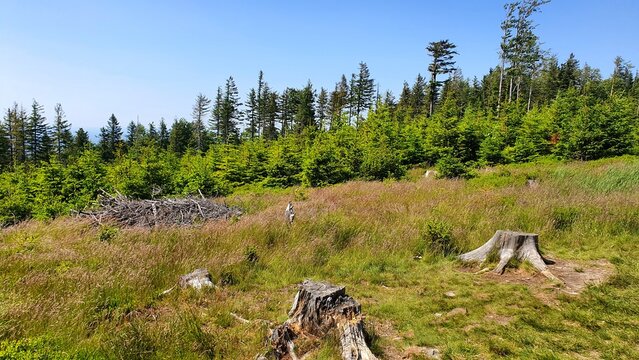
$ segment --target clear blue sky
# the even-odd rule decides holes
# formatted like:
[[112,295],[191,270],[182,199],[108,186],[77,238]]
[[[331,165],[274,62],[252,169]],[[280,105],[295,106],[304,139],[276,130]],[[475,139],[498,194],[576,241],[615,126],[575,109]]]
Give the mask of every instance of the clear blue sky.
[[[123,126],[138,118],[144,124],[165,117],[170,124],[176,116],[189,118],[195,96],[200,92],[212,97],[228,76],[234,76],[243,97],[256,83],[260,69],[272,88],[280,91],[287,86],[301,87],[310,79],[316,87],[332,89],[342,74],[355,72],[360,61],[366,62],[382,90],[390,89],[397,95],[404,81],[412,82],[418,73],[425,74],[428,59],[424,49],[429,41],[449,39],[458,46],[457,62],[466,77],[481,76],[498,63],[498,50],[504,0],[412,1],[369,0],[365,1],[276,1],[162,1],[50,1],[0,0],[0,107],[5,109],[15,101],[28,107],[34,98],[44,105],[47,117],[52,118],[53,106],[60,101],[75,129],[82,127],[95,132],[114,112]],[[562,61],[573,51],[581,62],[601,69],[604,76],[610,74],[614,57],[619,55],[639,66],[638,24],[639,0],[552,0],[536,18],[539,36],[546,47]]]

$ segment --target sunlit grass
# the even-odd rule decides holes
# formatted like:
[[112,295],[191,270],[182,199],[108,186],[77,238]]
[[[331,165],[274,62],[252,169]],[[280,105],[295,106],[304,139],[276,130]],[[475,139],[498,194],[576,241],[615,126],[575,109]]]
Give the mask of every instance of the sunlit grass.
[[[264,342],[270,327],[285,320],[298,283],[306,277],[346,285],[348,293],[361,302],[367,325],[375,335],[375,350],[381,358],[391,358],[410,346],[438,347],[444,358],[581,358],[639,359],[639,267],[639,160],[629,157],[586,163],[545,163],[507,166],[483,171],[476,180],[443,180],[419,177],[419,170],[410,171],[410,181],[354,182],[321,189],[293,188],[282,191],[237,194],[224,200],[247,210],[240,219],[206,224],[190,228],[138,229],[99,228],[78,219],[62,218],[48,223],[33,221],[5,229],[0,234],[0,351],[15,351],[17,344],[26,352],[61,354],[78,358],[209,358],[251,359],[268,349]],[[542,250],[559,258],[581,261],[606,258],[615,265],[616,275],[606,284],[589,288],[579,296],[560,295],[554,304],[546,304],[528,286],[492,281],[464,270],[452,255],[479,246],[499,228],[539,233]],[[218,287],[206,291],[176,290],[164,296],[158,295],[175,284],[179,276],[202,266],[209,269]],[[320,345],[312,359],[333,359],[339,357],[335,338]],[[295,223],[287,226],[282,213],[287,202],[294,200],[297,214]],[[465,308],[466,315],[446,316],[454,308]],[[230,316],[231,311],[252,322],[247,325]],[[535,189],[526,186],[527,179],[538,179],[539,187]],[[455,297],[444,296],[451,290]]]

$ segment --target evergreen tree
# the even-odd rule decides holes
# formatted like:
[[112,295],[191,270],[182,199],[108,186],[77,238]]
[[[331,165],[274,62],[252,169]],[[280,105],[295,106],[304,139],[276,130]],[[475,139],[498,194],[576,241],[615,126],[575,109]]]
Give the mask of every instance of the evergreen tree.
[[211,100],[201,93],[196,97],[196,100],[192,110],[193,127],[193,136],[194,148],[199,151],[205,152],[207,149],[207,136],[206,129],[204,125],[204,120],[210,110]]
[[429,86],[429,115],[432,116],[436,102],[437,102],[440,88],[443,82],[437,80],[437,75],[450,73],[455,69],[454,66],[455,62],[452,57],[458,53],[454,50],[457,46],[448,40],[441,40],[436,42],[431,42],[426,49],[432,58],[432,62],[429,64],[428,69],[431,74],[431,78]]
[[625,61],[621,56],[617,56],[614,61],[614,70],[612,76],[610,80],[610,97],[612,97],[615,89],[616,88],[621,92],[627,93],[632,87],[633,82],[632,71],[633,65],[629,62]]
[[296,113],[295,114],[295,120],[296,128],[298,133],[307,128],[313,130],[317,129],[317,125],[315,121],[315,111],[314,107],[315,99],[315,92],[309,79],[307,85],[303,89],[299,91],[299,100]]
[[233,77],[229,77],[226,82],[225,89],[220,114],[220,137],[223,143],[227,144],[230,143],[236,143],[239,139],[239,134],[238,125],[240,121],[240,113],[239,108],[240,104],[238,90],[234,81]]
[[326,130],[327,123],[330,118],[330,114],[328,104],[328,95],[327,90],[322,87],[320,90],[317,101],[317,107],[318,125],[321,130]]
[[370,76],[370,72],[366,63],[360,61],[359,67],[359,71],[357,75],[353,77],[354,81],[351,87],[352,97],[352,105],[354,109],[353,114],[356,118],[356,124],[358,124],[361,119],[361,114],[372,105],[375,93],[374,81]]
[[580,87],[580,77],[581,77],[578,60],[576,60],[575,56],[572,52],[568,59],[560,66],[557,76],[556,74],[559,90],[565,90],[571,87]]
[[43,106],[41,105],[34,99],[26,127],[27,131],[25,136],[26,140],[29,159],[34,162],[40,161],[48,159],[48,154],[44,151],[46,151],[45,141],[49,141],[48,132],[48,127],[46,123],[46,119],[43,114],[44,110]]
[[155,125],[154,122],[150,122],[148,126],[148,130],[147,135],[149,142],[155,145],[159,144],[159,135]]
[[276,124],[279,114],[279,96],[277,92],[271,91],[265,83],[264,100],[264,108],[262,112],[264,126],[263,127],[263,135],[264,139],[271,140],[275,139],[277,136],[277,131]]
[[247,128],[248,138],[253,139],[257,136],[259,131],[258,128],[259,124],[258,119],[260,112],[258,106],[258,98],[255,89],[251,88],[247,97],[245,116],[247,123]]
[[222,116],[224,105],[224,101],[222,88],[218,86],[214,104],[213,108],[209,122],[209,126],[211,130],[214,134],[214,142],[219,144],[221,137],[222,120]]
[[340,82],[336,83],[335,88],[333,92],[331,92],[328,106],[330,114],[330,128],[333,129],[338,127],[338,123],[342,123],[342,117],[344,113],[346,107],[349,101],[348,98],[350,92],[348,83],[345,75],[342,75]]
[[296,114],[299,101],[299,94],[297,90],[292,88],[286,88],[281,97],[279,103],[280,113],[281,131],[281,135],[284,136],[290,132],[293,127],[295,114]]
[[8,119],[10,115],[10,109],[7,109],[7,114],[5,115],[3,123],[0,123],[0,172],[7,168],[11,165],[11,160],[10,145],[9,134],[7,130],[6,125]]
[[78,156],[84,151],[91,148],[91,141],[90,143],[89,135],[83,128],[79,128],[76,133],[74,137],[73,144],[73,155]]
[[61,159],[66,159],[66,153],[72,144],[72,134],[70,129],[70,125],[65,118],[65,114],[60,103],[56,104],[54,109],[55,113],[53,130],[52,139],[53,141],[55,154]]
[[117,119],[113,113],[107,122],[107,126],[100,129],[100,136],[99,143],[102,159],[105,161],[113,161],[118,151],[122,146],[122,130]]
[[171,128],[169,138],[169,144],[168,148],[174,153],[181,156],[186,152],[193,137],[193,124],[187,121],[183,118],[178,119],[180,120],[175,120]]
[[413,99],[411,89],[408,82],[404,81],[402,89],[397,106],[397,118],[402,121],[408,117],[413,115],[412,104]]
[[412,110],[412,116],[414,117],[418,115],[423,114],[427,104],[426,83],[425,79],[419,73],[414,83],[410,93],[409,105]]
[[169,132],[166,125],[165,120],[164,118],[161,118],[159,129],[158,138],[158,143],[160,147],[160,148],[165,150],[168,149],[169,145]]

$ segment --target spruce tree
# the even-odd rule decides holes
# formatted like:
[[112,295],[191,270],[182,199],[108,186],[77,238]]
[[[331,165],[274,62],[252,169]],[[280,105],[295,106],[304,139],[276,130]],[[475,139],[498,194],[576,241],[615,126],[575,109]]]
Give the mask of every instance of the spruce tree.
[[571,87],[580,87],[580,74],[579,63],[572,52],[566,62],[561,65],[558,71],[557,78],[558,86],[560,90],[565,90]]
[[100,129],[100,136],[99,145],[101,153],[102,159],[105,161],[111,161],[115,159],[118,150],[122,145],[122,130],[117,119],[113,113],[107,122],[107,126]]
[[161,149],[165,149],[164,150],[168,149],[169,143],[169,132],[167,128],[166,123],[164,118],[161,118],[159,128],[158,139],[158,143]]
[[239,108],[240,104],[237,86],[236,85],[232,76],[227,79],[220,113],[220,137],[223,143],[227,144],[230,143],[236,143],[239,139],[239,134],[238,125],[240,121],[240,113]]
[[74,138],[73,145],[73,152],[75,156],[80,155],[83,151],[91,148],[91,143],[89,138],[89,134],[82,128],[79,128],[76,133]]
[[177,155],[182,156],[186,151],[189,147],[189,143],[193,137],[193,124],[189,122],[184,118],[180,118],[175,120],[171,128],[169,138],[169,144],[168,148]]
[[52,139],[54,147],[54,151],[58,158],[62,159],[66,159],[66,153],[72,144],[72,134],[70,129],[70,125],[65,118],[65,114],[60,103],[57,103],[54,108],[55,115],[54,116],[54,123],[53,128]]
[[314,130],[318,127],[315,121],[315,110],[314,106],[315,102],[315,92],[309,79],[307,85],[303,89],[299,91],[299,100],[295,117],[296,129],[298,133],[308,128]]
[[359,67],[359,71],[357,75],[353,77],[354,81],[351,87],[352,93],[352,105],[354,109],[353,115],[356,117],[356,124],[358,124],[361,119],[361,114],[369,108],[373,103],[375,92],[374,80],[370,76],[370,72],[366,63],[360,61]]
[[255,89],[251,88],[247,97],[245,116],[247,123],[247,127],[246,131],[248,135],[249,139],[254,139],[258,134],[258,128],[259,124],[258,121],[258,117],[260,113],[258,106],[258,98]]
[[432,60],[428,67],[428,69],[431,74],[431,78],[429,86],[429,115],[432,116],[434,108],[439,96],[439,89],[443,82],[437,80],[437,76],[441,74],[448,74],[455,70],[453,56],[459,53],[455,52],[456,45],[448,40],[442,40],[435,42],[431,42],[426,49],[432,58]]
[[281,135],[284,136],[290,132],[293,128],[294,122],[294,117],[297,110],[297,105],[299,101],[298,90],[291,88],[286,88],[281,97],[279,103],[280,115],[281,131]]
[[409,101],[409,105],[412,110],[412,116],[414,117],[421,114],[425,112],[427,102],[426,85],[426,80],[419,73],[412,88],[409,93],[410,98]]
[[328,120],[330,116],[328,105],[328,94],[326,89],[322,87],[320,90],[317,101],[317,107],[318,125],[321,130],[325,130],[327,125]]
[[222,115],[224,106],[224,101],[222,88],[218,86],[214,104],[213,109],[211,112],[211,117],[209,121],[209,126],[214,135],[214,142],[217,143],[221,142]]
[[193,137],[194,147],[196,150],[204,152],[207,148],[207,136],[206,129],[204,125],[204,120],[210,110],[211,100],[201,93],[199,93],[194,104],[192,113],[193,125]]
[[29,155],[29,159],[34,162],[48,160],[49,155],[46,151],[50,151],[49,145],[50,145],[49,129],[44,116],[44,108],[34,99],[32,106],[30,115],[26,126],[27,130],[26,137],[27,147]]
[[331,92],[328,106],[330,114],[330,128],[333,129],[337,128],[342,121],[342,117],[349,100],[348,101],[348,97],[350,92],[348,82],[345,76],[346,75],[342,75],[340,82],[336,83],[334,91]]

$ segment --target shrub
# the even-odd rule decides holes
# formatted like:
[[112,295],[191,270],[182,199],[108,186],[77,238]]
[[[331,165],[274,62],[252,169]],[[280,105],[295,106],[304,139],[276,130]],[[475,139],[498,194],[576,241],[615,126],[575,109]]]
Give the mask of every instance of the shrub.
[[447,178],[462,178],[466,179],[474,177],[473,175],[466,165],[457,158],[450,155],[443,155],[437,162],[435,166],[438,172],[440,177]]

